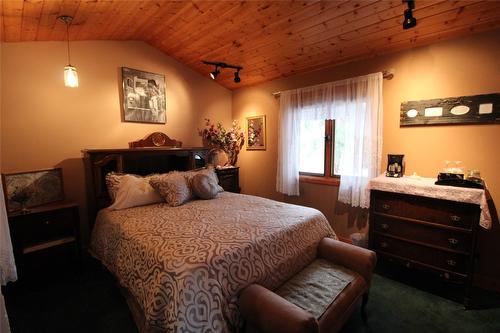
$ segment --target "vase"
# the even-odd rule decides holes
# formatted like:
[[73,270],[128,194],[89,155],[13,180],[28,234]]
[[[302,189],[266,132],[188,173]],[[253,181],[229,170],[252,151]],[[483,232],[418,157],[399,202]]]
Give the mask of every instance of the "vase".
[[237,162],[238,156],[238,152],[233,150],[227,152],[228,156],[228,164],[231,166],[235,166]]

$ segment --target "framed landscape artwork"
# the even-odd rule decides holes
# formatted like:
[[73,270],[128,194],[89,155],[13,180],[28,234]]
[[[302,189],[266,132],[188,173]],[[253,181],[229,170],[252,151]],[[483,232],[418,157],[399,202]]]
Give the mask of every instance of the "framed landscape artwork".
[[247,150],[266,150],[266,121],[265,115],[260,116],[246,117],[247,146]]
[[156,123],[166,124],[166,110],[165,77],[160,74],[156,74],[129,68],[122,67],[123,103],[123,121],[128,122]]
[[64,196],[62,172],[62,168],[48,169],[24,172],[2,174],[2,180],[4,188],[5,198],[8,213],[24,210],[28,208],[64,200]]

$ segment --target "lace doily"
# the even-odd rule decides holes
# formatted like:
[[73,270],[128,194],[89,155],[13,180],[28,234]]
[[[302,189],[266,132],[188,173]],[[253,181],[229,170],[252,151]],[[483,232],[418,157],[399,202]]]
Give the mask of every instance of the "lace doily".
[[492,221],[487,203],[486,195],[486,191],[482,189],[478,189],[458,187],[438,185],[434,185],[436,178],[412,177],[392,178],[381,175],[369,181],[368,188],[371,190],[376,190],[414,195],[446,200],[475,204],[479,205],[481,210],[479,225],[487,230],[491,228]]

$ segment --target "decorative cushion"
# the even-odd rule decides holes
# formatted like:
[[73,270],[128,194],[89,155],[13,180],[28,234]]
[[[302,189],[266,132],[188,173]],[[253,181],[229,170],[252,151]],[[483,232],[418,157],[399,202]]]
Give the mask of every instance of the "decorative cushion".
[[169,173],[153,176],[149,181],[152,187],[162,196],[169,206],[178,206],[188,201],[193,197],[192,192],[189,186],[186,178],[182,173],[178,172],[174,171]]
[[222,192],[225,190],[220,186],[218,185],[219,181],[214,169],[213,166],[208,166],[207,168],[203,168],[201,169],[183,172],[183,173],[187,180],[190,187],[190,188],[194,187],[192,185],[193,177],[198,174],[201,174],[206,175],[211,178],[216,185],[218,192]]
[[163,198],[151,187],[147,178],[140,177],[136,177],[132,175],[121,175],[114,202],[109,208],[113,210],[118,210],[132,207],[145,205],[162,202]]
[[191,184],[193,193],[198,197],[206,200],[215,198],[219,192],[219,187],[217,183],[213,178],[206,174],[202,173],[197,173],[192,179]]

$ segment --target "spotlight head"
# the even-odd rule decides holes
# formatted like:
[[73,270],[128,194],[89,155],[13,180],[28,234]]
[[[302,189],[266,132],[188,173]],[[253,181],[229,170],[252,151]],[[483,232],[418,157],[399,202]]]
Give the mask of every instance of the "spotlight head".
[[220,75],[220,72],[216,66],[216,69],[212,72],[210,72],[210,76],[214,81],[218,75],[219,73]]
[[409,8],[404,11],[404,18],[403,25],[403,29],[409,29],[415,27],[417,23],[417,20],[413,17],[412,12],[413,11]]
[[239,83],[241,82],[241,78],[239,76],[239,70],[237,70],[234,74],[234,81],[235,83]]

